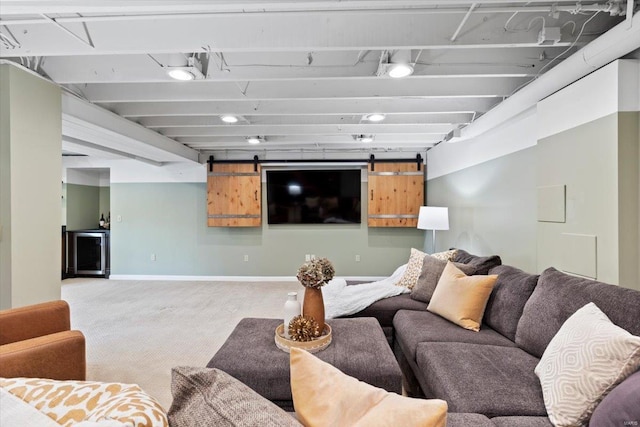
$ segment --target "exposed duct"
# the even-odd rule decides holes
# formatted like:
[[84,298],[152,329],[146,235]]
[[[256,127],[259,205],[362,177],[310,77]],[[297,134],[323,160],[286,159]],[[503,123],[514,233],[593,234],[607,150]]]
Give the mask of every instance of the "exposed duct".
[[640,14],[636,13],[631,20],[631,23],[623,21],[560,63],[554,68],[526,86],[463,129],[459,138],[452,137],[450,143],[476,137],[492,129],[536,104],[537,102],[601,67],[635,50],[640,48]]

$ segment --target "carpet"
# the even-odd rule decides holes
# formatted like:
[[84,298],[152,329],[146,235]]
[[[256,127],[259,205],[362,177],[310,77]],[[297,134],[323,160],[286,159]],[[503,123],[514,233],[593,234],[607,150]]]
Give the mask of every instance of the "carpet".
[[175,366],[193,366],[204,367],[230,334],[238,322],[245,317],[281,318],[288,291],[298,291],[298,300],[302,300],[304,289],[298,282],[203,282],[112,280],[75,278],[62,281],[62,298],[70,304],[72,328],[82,331],[86,337],[87,359],[87,379],[96,381],[134,383],[153,396],[168,410],[172,399],[170,391],[171,368]]

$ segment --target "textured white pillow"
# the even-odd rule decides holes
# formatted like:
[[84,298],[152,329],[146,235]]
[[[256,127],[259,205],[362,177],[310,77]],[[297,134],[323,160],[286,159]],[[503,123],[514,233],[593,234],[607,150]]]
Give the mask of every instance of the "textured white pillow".
[[407,266],[403,275],[395,284],[397,286],[402,286],[411,289],[414,287],[421,273],[424,258],[427,254],[412,247],[411,250],[410,257]]
[[598,403],[618,384],[637,370],[640,365],[640,338],[615,325],[594,303],[588,303],[568,318],[549,344],[534,372],[540,379],[545,405],[551,422],[556,426],[574,426],[586,424]]

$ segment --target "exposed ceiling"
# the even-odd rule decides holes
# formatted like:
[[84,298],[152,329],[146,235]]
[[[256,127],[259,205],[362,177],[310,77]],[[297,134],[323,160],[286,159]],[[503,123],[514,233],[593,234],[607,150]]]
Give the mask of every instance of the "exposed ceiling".
[[[74,0],[60,1],[2,0],[0,7],[0,57],[23,65],[67,88],[70,93],[160,134],[145,133],[141,139],[131,135],[118,146],[96,132],[77,132],[78,122],[91,122],[65,109],[64,132],[72,152],[99,151],[100,146],[108,147],[114,157],[126,152],[159,162],[188,157],[194,153],[269,150],[412,150],[428,148],[470,123],[618,23],[635,7],[633,1],[479,1],[355,0],[212,1]],[[386,74],[389,62],[400,62],[403,58],[413,65],[413,75],[394,79]],[[183,82],[168,77],[168,69],[195,65],[199,79]],[[384,113],[384,121],[374,122],[363,117],[371,113]],[[135,146],[143,139],[155,140],[148,145],[159,153]],[[263,141],[258,147],[247,143],[248,136],[260,136]],[[225,114],[235,115],[239,121],[230,125],[220,119]],[[357,135],[372,135],[373,142],[358,141]],[[114,122],[111,131],[117,133],[119,125]]]

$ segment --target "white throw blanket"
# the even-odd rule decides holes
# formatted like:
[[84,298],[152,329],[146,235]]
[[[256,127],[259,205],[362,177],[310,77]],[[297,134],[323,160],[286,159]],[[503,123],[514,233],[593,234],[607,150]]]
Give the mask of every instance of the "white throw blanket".
[[381,299],[398,295],[410,292],[410,290],[402,286],[396,286],[395,284],[402,276],[406,268],[406,264],[399,267],[390,277],[374,282],[356,285],[347,286],[345,279],[335,278],[321,288],[325,307],[325,318],[334,318],[357,313],[375,302]]

